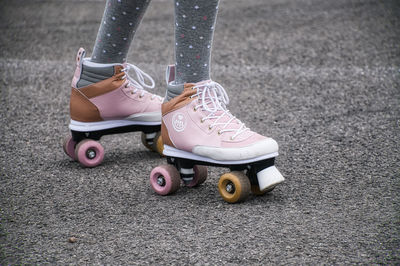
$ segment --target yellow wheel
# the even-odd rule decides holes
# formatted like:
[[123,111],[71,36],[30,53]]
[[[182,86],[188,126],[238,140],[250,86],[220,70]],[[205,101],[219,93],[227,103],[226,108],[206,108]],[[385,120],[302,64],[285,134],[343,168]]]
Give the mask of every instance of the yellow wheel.
[[253,194],[257,196],[261,196],[267,193],[272,191],[272,190],[276,187],[274,186],[268,189],[262,191],[260,190],[258,185],[251,185],[251,190]]
[[157,152],[162,156],[163,156],[163,152],[164,146],[162,139],[161,134],[159,131],[154,139],[153,145],[152,146],[152,150]]
[[146,134],[142,132],[141,137],[142,144],[151,151],[157,152],[161,155],[163,155],[163,144],[160,132],[157,132]]
[[230,203],[234,203],[239,202],[245,200],[249,196],[251,189],[251,185],[249,180],[247,176],[241,172],[237,171],[232,172],[223,174],[219,179],[218,188],[220,194],[224,200]]

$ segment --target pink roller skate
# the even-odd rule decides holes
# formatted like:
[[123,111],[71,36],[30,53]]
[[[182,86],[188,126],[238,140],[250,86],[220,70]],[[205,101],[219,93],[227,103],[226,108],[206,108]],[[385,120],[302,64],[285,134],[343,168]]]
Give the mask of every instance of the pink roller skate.
[[204,182],[207,176],[207,170],[206,165],[230,168],[231,172],[223,174],[220,178],[218,188],[221,195],[224,200],[231,203],[242,201],[252,192],[258,196],[274,189],[276,185],[284,181],[283,177],[274,165],[274,159],[278,154],[278,143],[271,138],[262,136],[252,131],[230,113],[226,107],[229,101],[228,97],[223,87],[217,83],[210,80],[194,84],[174,85],[175,71],[174,66],[170,66],[167,71],[168,92],[166,101],[162,106],[162,123],[161,132],[164,145],[163,153],[167,158],[168,165],[159,166],[153,169],[150,176],[150,183],[156,193],[163,195],[175,192],[179,187],[181,180],[188,186],[195,186]]
[[[143,88],[154,88],[154,82],[152,78],[137,67],[130,64],[99,64],[90,62],[88,58],[84,58],[85,53],[84,49],[80,47],[76,59],[77,65],[73,79],[70,100],[70,114],[71,118],[69,126],[72,135],[65,139],[63,147],[66,154],[70,157],[80,162],[83,166],[92,167],[99,165],[104,157],[104,149],[98,141],[104,135],[138,131],[142,131],[142,142],[149,149],[161,153],[162,145],[160,134],[162,98],[148,92]],[[137,82],[127,74],[131,68],[136,72]],[[145,79],[150,81],[151,85],[145,84]]]

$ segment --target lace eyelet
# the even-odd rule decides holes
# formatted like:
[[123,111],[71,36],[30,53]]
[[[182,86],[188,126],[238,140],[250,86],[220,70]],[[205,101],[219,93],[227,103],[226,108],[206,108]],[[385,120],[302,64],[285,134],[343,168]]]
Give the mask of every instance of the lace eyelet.
[[233,142],[234,138],[233,135],[232,137],[231,135],[230,140],[232,140]]
[[220,130],[218,130],[218,135],[221,135],[222,134]]
[[193,109],[196,113],[197,109],[196,106],[195,108],[194,106]]
[[132,96],[134,93],[132,90],[131,92]]
[[208,128],[210,129],[208,130],[212,130],[212,126],[210,124]]
[[139,98],[143,98],[145,96],[139,95]]

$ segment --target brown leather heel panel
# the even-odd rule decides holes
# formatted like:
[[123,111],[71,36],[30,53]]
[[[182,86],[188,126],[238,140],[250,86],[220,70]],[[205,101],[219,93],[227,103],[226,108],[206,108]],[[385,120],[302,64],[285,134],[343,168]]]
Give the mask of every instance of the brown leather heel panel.
[[92,84],[85,87],[80,88],[80,90],[86,97],[90,99],[107,93],[119,88],[124,84],[126,79],[122,79],[122,77],[126,74],[122,73],[119,73],[109,78]]
[[163,121],[162,120],[161,129],[161,134],[163,142],[163,143],[172,147],[175,147],[170,139],[168,134],[167,129]]
[[98,108],[80,93],[77,89],[73,88],[71,89],[70,104],[70,113],[71,119],[82,122],[96,122],[101,121],[103,120],[100,115]]
[[195,85],[190,83],[191,84],[185,84],[184,90],[181,94],[174,98],[173,98],[169,101],[162,104],[162,115],[165,115],[184,106],[188,104],[192,101],[196,99],[194,98],[189,98],[197,92],[196,90],[192,90],[192,87]]

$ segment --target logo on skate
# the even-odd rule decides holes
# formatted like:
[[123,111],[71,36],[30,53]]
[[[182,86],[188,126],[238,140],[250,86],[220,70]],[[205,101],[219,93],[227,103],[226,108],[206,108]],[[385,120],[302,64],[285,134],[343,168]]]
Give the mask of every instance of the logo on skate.
[[185,128],[187,123],[185,117],[182,113],[176,113],[172,118],[172,124],[174,129],[178,132],[182,132]]

